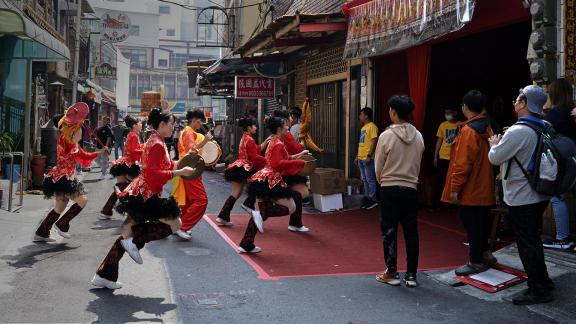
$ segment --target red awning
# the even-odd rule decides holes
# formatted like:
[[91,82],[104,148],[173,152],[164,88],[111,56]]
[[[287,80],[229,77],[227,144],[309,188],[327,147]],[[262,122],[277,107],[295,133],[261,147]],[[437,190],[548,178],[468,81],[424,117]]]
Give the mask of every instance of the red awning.
[[351,8],[364,4],[373,0],[353,0],[343,6],[342,7],[342,11],[344,14],[346,18],[348,18],[350,11]]

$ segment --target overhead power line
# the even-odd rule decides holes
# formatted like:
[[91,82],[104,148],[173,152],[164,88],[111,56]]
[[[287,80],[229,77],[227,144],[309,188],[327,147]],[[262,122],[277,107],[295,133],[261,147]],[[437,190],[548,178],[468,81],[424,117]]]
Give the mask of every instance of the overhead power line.
[[[202,10],[208,8],[206,7],[200,7],[188,5],[186,5],[176,2],[168,0],[157,0],[160,2],[176,5],[188,10]],[[239,6],[228,7],[218,6],[221,8],[226,10],[235,9],[239,9],[257,6],[264,4],[265,4],[269,1],[265,0],[261,2],[249,5]],[[213,3],[215,2],[209,1]]]

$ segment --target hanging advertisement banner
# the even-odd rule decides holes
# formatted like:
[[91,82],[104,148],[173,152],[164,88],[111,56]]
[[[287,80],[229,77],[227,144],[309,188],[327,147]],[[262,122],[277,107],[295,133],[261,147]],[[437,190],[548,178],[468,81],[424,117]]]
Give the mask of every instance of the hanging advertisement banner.
[[109,41],[113,43],[121,42],[125,40],[129,37],[130,27],[131,23],[129,17],[125,14],[120,12],[108,11],[101,17],[100,22],[100,32],[103,37]]
[[240,99],[258,99],[275,98],[275,83],[273,79],[264,77],[256,76],[235,76],[235,98]]
[[349,16],[347,37],[344,55],[346,59],[358,58],[385,54],[414,46],[457,30],[461,28],[472,19],[476,0],[374,0],[367,3],[349,9]]

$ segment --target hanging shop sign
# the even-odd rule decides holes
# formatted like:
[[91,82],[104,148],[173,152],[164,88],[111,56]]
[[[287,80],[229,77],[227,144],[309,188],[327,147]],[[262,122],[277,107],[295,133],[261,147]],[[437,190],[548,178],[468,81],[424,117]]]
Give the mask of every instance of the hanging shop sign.
[[475,0],[429,0],[425,1],[405,0],[373,0],[373,1],[351,8],[350,12],[344,57],[348,59],[380,55],[411,47],[460,29],[467,23],[471,21],[475,5]]
[[102,63],[94,68],[94,78],[99,79],[117,79],[117,69],[109,64],[110,63]]
[[101,17],[100,22],[100,32],[103,37],[109,41],[113,43],[121,42],[125,40],[129,37],[130,27],[131,24],[128,15],[120,12],[108,11]]
[[273,79],[264,77],[256,76],[235,76],[235,98],[240,99],[259,99],[274,98],[275,94],[275,83]]

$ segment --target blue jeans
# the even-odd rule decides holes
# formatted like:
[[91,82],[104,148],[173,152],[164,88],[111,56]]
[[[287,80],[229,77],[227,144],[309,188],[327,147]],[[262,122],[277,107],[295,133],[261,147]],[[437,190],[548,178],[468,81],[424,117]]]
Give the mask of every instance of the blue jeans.
[[100,153],[96,160],[101,169],[101,173],[104,177],[107,173],[107,171],[109,163],[109,155],[105,153],[102,153],[101,155]]
[[556,228],[556,240],[566,240],[570,235],[570,226],[569,211],[564,196],[560,195],[561,196],[556,196],[551,199],[551,203],[555,220]]
[[364,187],[364,195],[372,200],[377,201],[377,184],[374,163],[373,159],[368,162],[364,160],[358,160],[358,164],[360,171]]
[[124,151],[124,142],[122,141],[117,141],[115,144],[114,149],[115,159],[117,160],[119,157],[119,148],[122,152],[123,153]]

